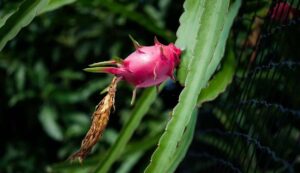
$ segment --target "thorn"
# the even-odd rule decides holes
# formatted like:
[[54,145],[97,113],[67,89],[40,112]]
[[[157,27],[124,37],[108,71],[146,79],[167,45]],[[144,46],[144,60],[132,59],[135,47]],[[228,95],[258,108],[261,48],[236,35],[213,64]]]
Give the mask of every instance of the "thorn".
[[101,95],[105,93],[108,92],[109,88],[109,86],[105,88],[100,92],[100,96]]
[[170,70],[168,74],[170,78],[174,81],[176,81],[176,80],[174,76],[174,69],[173,69],[171,70]]
[[159,94],[159,88],[160,84],[159,84],[155,86],[156,88],[156,93]]
[[121,57],[114,56],[112,59],[118,64],[116,65],[119,65],[123,64],[123,59],[119,58]]
[[160,45],[160,50],[163,60],[167,60],[167,59],[163,51],[163,47],[161,46]]
[[73,154],[66,160],[70,161],[71,164],[75,162],[77,162],[82,165],[83,161],[83,159],[84,159],[82,155],[79,155],[82,153],[77,152]]
[[142,54],[145,54],[145,52],[140,49],[137,49],[138,52]]
[[117,75],[121,72],[120,71],[118,68],[114,67],[90,67],[92,68],[88,68],[82,69],[87,72],[100,73],[110,73],[116,75]]
[[78,159],[78,162],[82,165],[83,164],[83,160],[80,156]]
[[178,141],[176,145],[176,149],[177,148],[180,146],[181,142],[182,141]]
[[154,79],[155,81],[157,79],[157,75],[156,70],[158,63],[156,63],[153,71]]
[[173,112],[169,112],[168,115],[170,120],[173,116]]
[[136,50],[137,50],[142,47],[129,33],[129,37],[133,43],[134,46]]
[[176,81],[176,80],[173,74],[169,76],[171,77],[170,78],[174,81]]
[[100,73],[105,73],[105,69],[107,69],[107,67],[91,67],[93,68],[88,68],[82,69],[87,72]]
[[135,101],[137,89],[138,88],[134,88],[132,95],[131,103],[129,104],[133,105]]
[[161,45],[161,44],[158,40],[156,36],[154,36],[154,44],[157,45]]
[[111,61],[105,61],[94,63],[89,65],[89,67],[94,67],[108,65],[112,65],[116,64],[117,61],[113,60],[109,60]]

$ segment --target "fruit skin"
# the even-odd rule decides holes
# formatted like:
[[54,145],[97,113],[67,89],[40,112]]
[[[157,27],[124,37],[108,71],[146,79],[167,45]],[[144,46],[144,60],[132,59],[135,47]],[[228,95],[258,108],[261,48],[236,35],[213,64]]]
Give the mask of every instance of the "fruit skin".
[[[108,61],[97,63],[90,65],[92,68],[85,69],[86,71],[93,72],[99,72],[110,73],[115,75],[135,86],[137,88],[143,88],[153,86],[157,86],[170,77],[174,79],[173,72],[180,62],[179,58],[181,54],[181,50],[172,43],[168,45],[162,45],[155,37],[153,46],[141,46],[131,37],[132,40],[136,49],[134,52],[129,55],[126,59],[117,61],[117,60]],[[103,65],[116,65],[116,67],[96,67]]]
[[277,22],[281,22],[279,23],[285,22],[285,21],[293,18],[294,17],[298,17],[300,13],[299,14],[299,10],[298,10],[292,6],[287,2],[278,2],[280,3],[276,3],[276,5],[270,10],[271,14],[271,19]]

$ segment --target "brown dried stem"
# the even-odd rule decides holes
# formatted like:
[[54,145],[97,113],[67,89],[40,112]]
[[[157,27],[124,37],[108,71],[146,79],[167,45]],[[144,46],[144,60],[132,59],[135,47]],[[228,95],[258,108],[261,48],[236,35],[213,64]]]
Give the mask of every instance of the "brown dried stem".
[[106,96],[102,99],[96,107],[96,108],[92,116],[92,123],[90,128],[86,135],[82,141],[80,149],[75,153],[70,156],[68,160],[69,160],[73,161],[79,159],[77,160],[81,163],[86,156],[91,150],[95,144],[96,144],[103,133],[108,123],[109,118],[112,106],[113,107],[114,107],[116,88],[119,78],[115,77],[114,77],[111,83],[108,88],[108,92]]

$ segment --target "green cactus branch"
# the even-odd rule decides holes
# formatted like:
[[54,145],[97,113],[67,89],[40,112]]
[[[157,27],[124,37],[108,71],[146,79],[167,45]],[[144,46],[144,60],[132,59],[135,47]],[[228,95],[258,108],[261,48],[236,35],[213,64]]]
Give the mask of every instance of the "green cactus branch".
[[171,161],[173,156],[176,152],[178,143],[181,141],[184,131],[192,116],[192,110],[196,107],[198,95],[207,82],[205,79],[208,65],[211,61],[218,42],[221,36],[221,32],[225,22],[225,18],[227,14],[229,5],[229,0],[223,1],[214,0],[206,1],[203,0],[204,8],[203,14],[200,21],[200,27],[196,37],[196,45],[191,57],[190,64],[185,82],[185,87],[179,97],[179,101],[173,111],[173,115],[167,126],[165,131],[160,140],[157,149],[153,154],[150,163],[144,172],[149,173],[166,172],[166,167]]

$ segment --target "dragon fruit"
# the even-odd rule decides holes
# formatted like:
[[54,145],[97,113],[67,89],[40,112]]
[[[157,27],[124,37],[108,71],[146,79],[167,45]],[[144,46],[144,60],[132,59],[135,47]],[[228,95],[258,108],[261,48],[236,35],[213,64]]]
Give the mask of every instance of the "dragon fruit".
[[133,104],[135,97],[136,93],[136,89],[148,87],[153,86],[158,86],[170,77],[174,80],[174,75],[173,77],[174,70],[180,61],[181,50],[172,43],[168,45],[164,45],[159,42],[155,36],[154,41],[154,46],[142,46],[130,36],[131,39],[136,49],[133,53],[130,54],[127,58],[123,60],[119,59],[91,64],[89,68],[83,69],[88,72],[105,73],[110,73],[115,75],[122,80],[124,80],[131,84],[135,86],[133,93],[132,102]]
[[299,15],[299,11],[288,3],[289,2],[279,2],[270,10],[271,14],[271,19],[278,22],[285,22],[285,20],[289,20],[290,19],[294,16],[298,17]]
[[93,114],[91,127],[82,141],[80,149],[69,157],[70,161],[79,160],[81,163],[83,160],[100,138],[104,131],[108,123],[111,110],[111,108],[114,108],[115,96],[117,84],[120,80],[124,80],[135,86],[131,103],[133,104],[135,97],[137,88],[143,88],[153,86],[159,86],[164,81],[170,77],[170,78],[174,79],[173,73],[175,68],[180,62],[179,58],[182,51],[173,44],[165,45],[161,44],[155,37],[153,46],[142,46],[130,36],[135,46],[136,50],[125,59],[123,60],[119,59],[91,64],[90,68],[86,68],[85,71],[92,72],[110,73],[116,75],[107,89],[107,94],[98,104]]

